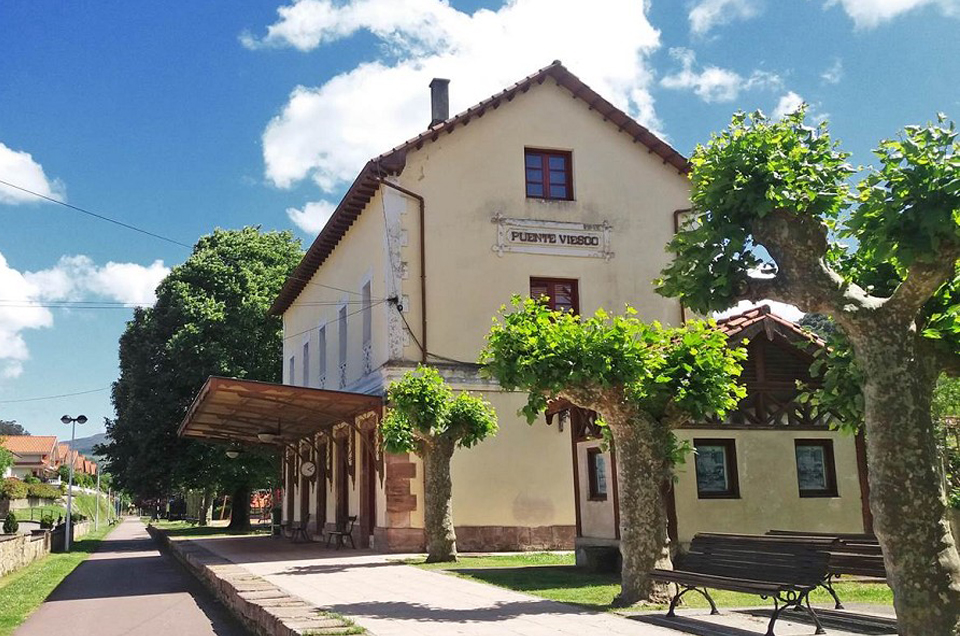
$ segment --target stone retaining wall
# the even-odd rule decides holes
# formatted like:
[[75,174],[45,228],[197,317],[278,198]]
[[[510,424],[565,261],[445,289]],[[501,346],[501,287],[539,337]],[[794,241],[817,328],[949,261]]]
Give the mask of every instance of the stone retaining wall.
[[36,508],[44,506],[51,506],[55,504],[57,500],[35,497],[28,497],[28,498],[9,500],[10,499],[0,499],[0,517],[5,517],[9,510],[15,511],[30,508]]
[[[90,521],[85,521],[81,522],[75,522],[71,523],[72,537],[71,544],[74,543],[85,536],[93,529],[94,523]],[[64,546],[65,524],[61,524],[52,531],[51,544],[52,551],[57,552],[64,552]]]
[[24,535],[20,534],[8,535],[0,535],[0,577],[13,572],[48,554],[51,547],[50,533],[46,531],[39,531],[35,534]]
[[367,632],[344,619],[324,612],[320,609],[296,597],[290,595],[268,581],[188,540],[170,540],[166,533],[152,526],[148,526],[148,531],[155,540],[172,555],[194,576],[211,591],[224,606],[251,631],[259,636],[298,636],[302,634],[323,635],[360,634]]

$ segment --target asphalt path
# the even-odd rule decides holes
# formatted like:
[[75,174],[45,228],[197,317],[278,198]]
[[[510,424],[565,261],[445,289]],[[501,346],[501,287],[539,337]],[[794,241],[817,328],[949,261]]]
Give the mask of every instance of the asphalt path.
[[206,590],[170,556],[160,552],[139,519],[128,518],[101,543],[98,550],[76,568],[53,592],[36,612],[14,632],[14,636],[49,636],[53,634],[69,634],[73,636],[118,636],[122,635],[165,636],[250,636]]

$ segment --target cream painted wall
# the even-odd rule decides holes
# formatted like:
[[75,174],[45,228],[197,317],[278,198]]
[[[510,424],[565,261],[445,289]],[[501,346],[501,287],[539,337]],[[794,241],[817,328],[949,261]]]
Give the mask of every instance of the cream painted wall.
[[[678,437],[692,442],[694,438],[735,439],[740,492],[740,499],[698,499],[693,455],[677,469],[676,496],[679,542],[686,545],[697,532],[733,532],[761,534],[773,529],[837,532],[863,532],[861,500],[854,439],[850,436],[831,432],[783,430],[678,430]],[[839,498],[800,498],[799,493],[794,440],[828,438],[833,440]]]
[[578,485],[581,515],[581,536],[588,538],[616,539],[616,535],[614,507],[613,475],[609,452],[604,452],[607,482],[607,498],[602,501],[594,501],[589,498],[589,476],[587,458],[587,450],[601,446],[599,439],[577,444],[577,456],[579,481]]
[[[411,150],[397,184],[426,197],[426,272],[430,352],[458,360],[475,362],[496,311],[514,294],[528,294],[531,275],[578,279],[582,312],[590,313],[600,307],[619,312],[626,302],[635,305],[643,319],[678,323],[679,304],[654,294],[652,281],[668,260],[663,248],[673,234],[673,211],[688,206],[688,180],[549,79],[538,86],[418,150]],[[525,396],[501,392],[485,382],[468,387],[480,391],[498,409],[500,434],[474,448],[457,450],[453,460],[454,512],[456,525],[542,526],[575,524],[571,436],[539,421],[531,427],[516,414]],[[418,206],[414,200],[382,187],[311,281],[359,292],[364,280],[372,280],[374,302],[395,292],[403,301],[406,317],[416,336],[421,338]],[[325,388],[339,389],[337,303],[349,300],[347,390],[377,390],[400,370],[384,367],[388,361],[418,361],[421,353],[411,337],[402,336],[398,356],[396,308],[384,302],[373,307],[373,373],[363,378],[359,295],[348,295],[313,284],[307,286],[284,315],[284,382],[302,385],[302,347],[306,337],[311,344],[310,386],[317,386],[318,326],[326,323],[327,367]],[[506,217],[601,224],[612,225],[612,259],[493,252],[498,227],[490,221],[498,213]],[[525,199],[524,147],[572,150],[574,202],[549,202]],[[418,462],[417,477],[410,485],[422,505],[422,467]],[[423,527],[422,506],[412,516],[412,527]],[[358,508],[357,489],[351,484],[351,513]],[[396,263],[388,266],[390,248],[396,253]],[[331,520],[334,503],[332,489],[328,498]],[[291,375],[289,358],[296,360]]]
[[[455,359],[473,362],[489,329],[491,316],[515,293],[528,294],[531,275],[579,279],[581,311],[591,313],[600,306],[618,312],[627,301],[635,306],[643,319],[678,323],[679,303],[655,295],[652,282],[669,260],[663,248],[673,234],[673,211],[689,206],[689,181],[588,107],[550,79],[526,93],[410,154],[399,183],[426,198],[426,249],[429,347],[432,352]],[[499,256],[491,250],[496,240],[496,227],[490,220],[497,214],[513,218],[612,224],[612,259],[508,253]],[[544,201],[525,198],[524,147],[572,150],[574,201]],[[411,265],[411,281],[420,276],[416,258],[405,258]],[[416,226],[410,227],[411,249],[415,246]],[[420,288],[410,285],[413,295]]]

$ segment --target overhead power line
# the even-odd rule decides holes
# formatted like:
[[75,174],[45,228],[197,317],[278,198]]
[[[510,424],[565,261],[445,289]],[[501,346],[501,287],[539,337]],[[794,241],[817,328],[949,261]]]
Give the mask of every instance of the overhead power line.
[[[193,246],[173,238],[159,234],[81,207],[73,205],[4,180],[0,178],[0,183],[7,186],[42,199],[68,208],[97,219],[182,247],[192,251]],[[362,295],[358,291],[346,289],[288,275],[286,279],[301,282],[307,285],[311,285],[355,295]],[[223,259],[225,263],[228,259]]]
[[108,390],[112,387],[102,387],[102,388],[83,391],[46,396],[20,399],[6,400],[0,400],[0,404],[6,404],[32,402],[50,400],[89,394]]

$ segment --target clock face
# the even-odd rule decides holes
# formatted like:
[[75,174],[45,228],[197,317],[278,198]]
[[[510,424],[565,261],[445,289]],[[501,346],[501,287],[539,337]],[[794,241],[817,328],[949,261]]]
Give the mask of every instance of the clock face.
[[300,471],[301,475],[305,477],[314,477],[317,468],[315,463],[310,461],[306,461],[301,464]]

